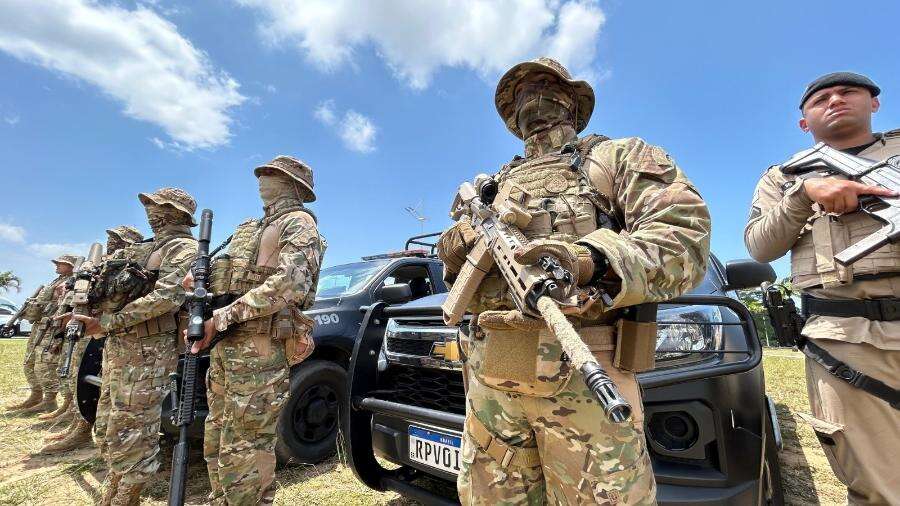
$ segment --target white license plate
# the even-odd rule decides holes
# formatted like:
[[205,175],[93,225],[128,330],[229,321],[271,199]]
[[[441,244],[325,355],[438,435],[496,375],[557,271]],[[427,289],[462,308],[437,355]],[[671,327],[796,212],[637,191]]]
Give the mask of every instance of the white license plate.
[[461,440],[459,436],[450,435],[414,426],[408,426],[408,442],[410,460],[456,475],[460,472],[460,456]]

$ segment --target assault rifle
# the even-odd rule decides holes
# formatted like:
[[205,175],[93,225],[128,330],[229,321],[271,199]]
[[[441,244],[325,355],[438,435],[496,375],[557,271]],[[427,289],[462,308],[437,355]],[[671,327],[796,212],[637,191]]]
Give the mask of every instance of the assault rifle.
[[183,363],[180,400],[175,423],[179,428],[179,442],[173,447],[172,468],[168,501],[169,506],[180,506],[184,504],[187,473],[189,444],[188,431],[194,420],[197,382],[197,369],[198,355],[191,351],[192,344],[204,338],[204,322],[207,317],[208,308],[211,297],[207,290],[210,262],[209,248],[213,215],[212,210],[204,209],[201,215],[198,244],[198,256],[192,267],[193,281],[193,290],[186,295],[188,310],[187,344]]
[[29,298],[28,297],[22,305],[2,327],[0,327],[0,334],[4,337],[12,337],[15,330],[15,326],[18,321],[22,319],[30,304],[33,304],[37,296],[44,287],[44,285],[40,285]]
[[[72,282],[73,298],[71,302],[72,315],[89,315],[90,306],[89,295],[92,286],[96,280],[98,270],[102,261],[103,253],[103,246],[99,243],[93,243],[85,261],[81,263],[70,282]],[[84,323],[72,317],[66,325],[64,338],[66,345],[64,360],[57,372],[61,378],[66,378],[70,370],[75,346],[78,341],[84,337]]]
[[598,362],[564,315],[561,305],[569,315],[582,312],[600,297],[611,304],[609,296],[595,288],[579,290],[574,285],[576,281],[557,259],[549,255],[541,257],[536,265],[522,265],[514,259],[514,253],[529,242],[520,230],[530,222],[531,217],[523,205],[527,194],[519,188],[508,187],[502,195],[497,195],[497,185],[491,178],[482,174],[475,178],[475,185],[466,181],[460,186],[450,214],[455,220],[468,214],[478,237],[442,307],[444,321],[449,325],[456,325],[460,321],[476,290],[491,267],[496,266],[506,282],[515,305],[523,314],[545,320],[574,367],[580,371],[588,388],[599,402],[608,418],[613,422],[622,423],[630,418],[632,408],[620,394],[614,382]]
[[[799,152],[781,166],[782,172],[786,174],[800,174],[802,178],[842,175],[866,185],[882,187],[900,193],[900,154],[878,162],[844,153],[820,142],[810,149]],[[833,259],[842,265],[847,266],[885,245],[900,240],[900,198],[869,195],[861,195],[859,199],[860,209],[885,225],[882,228],[835,255]]]

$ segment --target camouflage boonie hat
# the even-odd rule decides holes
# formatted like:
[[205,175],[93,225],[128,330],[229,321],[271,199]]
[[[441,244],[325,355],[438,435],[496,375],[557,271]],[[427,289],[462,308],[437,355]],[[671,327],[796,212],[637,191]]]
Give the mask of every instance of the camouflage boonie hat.
[[254,175],[258,178],[266,169],[282,172],[298,182],[304,191],[303,202],[314,202],[316,197],[313,191],[314,186],[312,169],[302,161],[292,157],[283,155],[279,155],[269,162],[260,166],[255,168]]
[[495,96],[495,105],[499,114],[510,131],[519,138],[524,138],[516,123],[515,96],[515,88],[519,81],[528,74],[539,72],[546,72],[552,74],[572,87],[576,97],[575,124],[576,133],[585,129],[592,114],[595,103],[595,97],[593,89],[586,81],[574,80],[566,68],[555,60],[545,57],[540,57],[533,60],[517,64],[507,71],[500,80],[497,86]]
[[59,256],[51,261],[55,264],[61,263],[71,265],[69,266],[75,267],[80,261],[80,257],[75,255],[65,254]]
[[192,227],[198,225],[193,216],[196,210],[196,202],[189,194],[180,188],[166,187],[158,190],[152,193],[139,193],[138,196],[142,204],[146,206],[151,203],[158,205],[169,205],[186,214],[190,217]]
[[142,241],[144,237],[135,227],[123,225],[124,226],[119,226],[106,230],[106,233],[128,243],[134,244]]

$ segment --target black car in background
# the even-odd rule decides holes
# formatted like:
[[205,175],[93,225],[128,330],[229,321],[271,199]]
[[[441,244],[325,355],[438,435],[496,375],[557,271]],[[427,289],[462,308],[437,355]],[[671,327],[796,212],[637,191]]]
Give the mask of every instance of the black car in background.
[[[313,336],[316,346],[312,355],[291,369],[291,393],[278,421],[278,442],[276,450],[281,463],[292,459],[297,462],[317,463],[335,451],[341,410],[347,401],[347,370],[364,313],[359,309],[381,298],[385,286],[400,284],[409,288],[411,300],[448,291],[441,278],[442,264],[433,255],[432,244],[422,241],[436,234],[409,238],[403,251],[364,257],[360,261],[321,269],[315,305],[304,313],[314,321]],[[93,422],[99,391],[103,341],[94,340],[88,347],[79,372],[79,406],[84,417]],[[204,419],[208,412],[205,383],[198,388],[197,417],[190,431],[193,436],[202,437]],[[170,422],[178,403],[174,392],[163,402],[162,431],[176,436],[179,429]],[[204,378],[209,365],[208,354],[199,361],[199,372]],[[172,374],[173,392],[181,389],[179,374]],[[411,250],[416,245],[427,249]]]
[[[733,292],[776,279],[771,266],[747,260],[730,262],[726,267],[712,256],[704,281],[690,294],[658,307],[657,368],[640,374],[645,414],[645,431],[658,487],[658,502],[663,505],[730,504],[783,504],[777,452],[782,442],[773,403],[767,398],[761,361],[762,351],[752,317]],[[455,346],[458,329],[443,324],[440,307],[446,293],[407,302],[410,293],[400,285],[385,288],[382,299],[368,309],[350,365],[350,395],[343,435],[349,464],[358,478],[373,489],[395,491],[429,504],[457,504],[452,485],[458,472],[458,454],[465,413],[465,406],[460,357]],[[375,459],[376,455],[397,465],[397,469],[386,469]]]

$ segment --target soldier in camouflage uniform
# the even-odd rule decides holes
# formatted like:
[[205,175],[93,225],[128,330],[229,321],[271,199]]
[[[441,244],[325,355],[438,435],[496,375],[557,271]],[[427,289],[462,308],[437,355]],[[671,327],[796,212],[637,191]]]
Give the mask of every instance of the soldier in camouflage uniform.
[[56,392],[44,391],[43,385],[36,374],[36,363],[42,350],[40,346],[51,325],[51,317],[55,309],[55,302],[54,293],[58,286],[63,285],[74,269],[75,256],[63,255],[53,260],[56,269],[57,277],[49,283],[29,302],[23,317],[33,323],[32,329],[27,343],[23,367],[24,373],[31,390],[29,397],[21,403],[6,407],[11,411],[16,410],[22,412],[28,410],[25,414],[53,410],[56,406]]
[[[93,430],[95,443],[99,450],[100,455],[104,460],[108,460],[108,444],[106,436],[110,411],[110,399],[111,383],[119,371],[111,369],[108,358],[109,354],[104,353],[102,358],[101,375],[102,379],[94,426]],[[107,244],[108,259],[130,259],[134,256],[140,257],[141,249],[139,245],[144,241],[143,236],[135,227],[124,225],[107,230],[108,239]],[[104,335],[96,335],[95,338],[104,339]]]
[[[228,505],[271,504],[274,497],[276,422],[290,391],[290,367],[299,363],[312,353],[314,346],[311,336],[312,321],[301,312],[313,305],[324,246],[317,229],[315,215],[302,204],[315,200],[312,171],[304,162],[286,156],[278,156],[270,162],[255,169],[264,210],[264,218],[245,221],[235,231],[227,254],[216,259],[211,270],[210,290],[218,298],[226,296],[230,303],[215,310],[212,318],[205,322],[205,338],[192,348],[197,351],[206,347],[217,331],[222,339],[211,350],[207,386],[209,412],[205,424],[204,454],[211,483],[211,503]],[[188,275],[184,286],[190,286],[194,280]]]
[[118,311],[102,314],[99,318],[74,316],[85,323],[85,335],[108,334],[104,350],[110,369],[116,372],[110,386],[110,412],[106,435],[110,468],[103,486],[102,504],[137,505],[143,485],[159,470],[159,432],[162,401],[169,392],[169,374],[175,371],[178,357],[177,333],[179,321],[179,310],[186,296],[180,282],[196,257],[197,243],[189,228],[196,225],[193,216],[197,204],[190,195],[178,188],[164,188],[152,193],[140,193],[139,197],[146,210],[150,226],[154,233],[153,240],[135,245],[136,252],[131,252],[146,271],[157,273],[156,280],[149,293],[131,301]]
[[[640,340],[622,321],[622,309],[636,304],[670,299],[690,289],[703,278],[708,253],[710,229],[708,210],[695,188],[665,151],[638,138],[610,139],[598,136],[577,137],[586,126],[594,107],[594,94],[587,82],[572,80],[567,70],[554,60],[543,58],[513,66],[499,81],[495,104],[508,129],[525,143],[525,157],[516,157],[494,176],[500,192],[516,192],[532,220],[522,231],[531,242],[516,258],[527,265],[548,252],[570,267],[580,286],[603,286],[612,298],[611,306],[600,301],[570,320],[634,410],[631,421],[617,425],[608,420],[578,375],[562,357],[561,349],[543,321],[526,317],[517,311],[496,268],[485,276],[469,308],[474,314],[468,335],[461,335],[466,361],[467,407],[458,488],[462,504],[654,504],[656,487],[644,440],[642,402],[635,372],[652,367],[655,333]],[[477,236],[465,216],[441,235],[437,252],[445,264],[445,279],[452,284]]]
[[[73,356],[69,374],[63,383],[67,385],[68,390],[76,402],[70,402],[64,414],[70,420],[70,424],[66,430],[48,437],[44,440],[46,444],[39,452],[43,453],[53,453],[71,450],[91,440],[91,424],[81,416],[77,401],[77,393],[78,373],[83,355],[89,343],[89,338],[82,338],[76,344],[73,350]],[[127,226],[120,226],[107,230],[106,258],[116,258],[118,252],[127,246],[143,240],[143,236],[133,227]],[[106,419],[109,409],[109,399],[108,386],[104,389],[101,383],[101,397],[98,403],[96,420],[100,421],[104,434],[106,429]],[[61,354],[59,367],[63,365],[65,355]],[[105,446],[100,452],[105,452]]]

